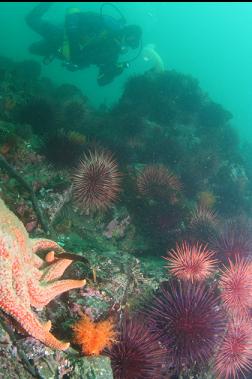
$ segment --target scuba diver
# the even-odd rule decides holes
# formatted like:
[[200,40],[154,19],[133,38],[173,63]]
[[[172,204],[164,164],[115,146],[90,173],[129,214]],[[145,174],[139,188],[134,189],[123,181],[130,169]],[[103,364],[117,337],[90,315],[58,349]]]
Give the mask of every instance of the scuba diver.
[[[26,21],[30,28],[42,36],[43,40],[33,43],[29,49],[31,53],[44,57],[44,63],[48,64],[55,58],[62,60],[64,67],[71,71],[79,70],[87,67],[91,65],[96,65],[99,69],[97,81],[101,87],[112,82],[114,78],[122,73],[129,64],[128,62],[118,62],[120,55],[127,53],[129,48],[134,49],[141,49],[141,38],[142,32],[140,27],[136,25],[126,25],[125,20],[120,11],[113,5],[109,3],[104,3],[100,13],[90,12],[82,12],[77,8],[69,8],[66,14],[64,25],[59,26],[49,23],[42,18],[52,4],[51,2],[44,2],[37,5],[26,17]],[[120,20],[102,13],[104,5],[110,5],[114,7],[120,15]]]

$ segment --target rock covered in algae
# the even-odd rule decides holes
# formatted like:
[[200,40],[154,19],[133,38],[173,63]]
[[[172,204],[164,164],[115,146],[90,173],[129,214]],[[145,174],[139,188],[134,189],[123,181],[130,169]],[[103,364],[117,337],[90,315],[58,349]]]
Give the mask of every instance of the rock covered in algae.
[[71,375],[71,379],[113,379],[113,375],[111,367],[110,360],[108,357],[100,356],[96,356],[98,357],[84,357],[75,361],[73,373]]
[[19,378],[26,379],[33,379],[33,376],[23,367],[22,363],[18,362],[15,357],[11,360],[7,353],[1,352],[0,361],[0,379],[21,379]]

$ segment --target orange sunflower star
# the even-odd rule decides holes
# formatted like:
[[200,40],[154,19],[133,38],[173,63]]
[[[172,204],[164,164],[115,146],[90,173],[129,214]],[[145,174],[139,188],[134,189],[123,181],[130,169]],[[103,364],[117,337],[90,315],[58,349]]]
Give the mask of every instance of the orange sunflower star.
[[[69,347],[69,343],[58,340],[50,333],[51,322],[41,323],[33,312],[31,306],[41,309],[57,296],[66,291],[76,288],[80,288],[85,285],[86,280],[58,280],[72,261],[68,259],[55,258],[53,251],[60,252],[64,250],[53,241],[45,239],[30,239],[25,228],[19,219],[5,206],[4,202],[0,198],[0,308],[15,319],[28,334],[52,348],[65,350]],[[41,250],[48,251],[45,261],[40,258],[36,253]],[[45,262],[52,262],[49,266]]]

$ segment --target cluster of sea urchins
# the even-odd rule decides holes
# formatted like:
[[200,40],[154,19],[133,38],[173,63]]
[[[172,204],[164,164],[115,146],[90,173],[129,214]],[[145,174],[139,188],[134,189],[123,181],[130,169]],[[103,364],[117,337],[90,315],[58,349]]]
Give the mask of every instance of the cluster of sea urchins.
[[[252,303],[252,266],[246,259],[236,255],[220,272],[219,286],[213,278],[221,262],[216,259],[214,249],[209,249],[206,244],[182,242],[169,252],[167,258],[169,271],[175,278],[162,284],[145,316],[148,327],[135,319],[126,319],[121,324],[117,342],[107,352],[111,359],[115,379],[133,379],[153,378],[157,379],[161,377],[161,368],[164,362],[164,356],[177,373],[192,369],[202,370],[213,361],[215,373],[225,379],[235,377],[252,367],[252,337],[249,325],[249,314]],[[100,149],[91,151],[84,155],[73,177],[73,190],[76,201],[83,208],[90,211],[107,209],[115,200],[119,192],[120,176],[117,165],[110,153]],[[154,198],[169,198],[173,191],[179,191],[181,186],[177,178],[163,166],[147,166],[137,178],[137,185],[141,194]],[[216,239],[216,245],[219,255],[229,247],[227,240],[231,240],[232,253],[243,246],[246,251],[250,248],[250,239],[233,232],[233,227]],[[211,211],[200,209],[193,214],[190,229],[198,229],[210,225],[213,230],[216,226],[216,215]]]
[[[193,244],[183,242],[169,252],[166,258],[170,272],[175,278],[163,284],[154,299],[148,312],[151,329],[159,337],[161,342],[167,349],[167,356],[178,372],[194,368],[203,369],[209,364],[213,364],[213,370],[220,379],[238,378],[246,372],[252,369],[252,333],[251,320],[252,298],[252,263],[244,257],[237,255],[232,260],[228,258],[228,265],[220,267],[220,262],[214,258],[214,251],[208,249],[207,245]],[[245,236],[233,235],[232,244],[233,249],[241,244],[247,247],[250,237],[246,240]],[[222,246],[219,239],[219,250],[225,249],[227,244],[224,238]],[[213,277],[219,270],[218,281]]]
[[[114,159],[111,153],[102,149],[93,149],[84,154],[73,176],[73,193],[77,204],[84,209],[91,211],[107,209],[116,199],[120,190],[120,175],[117,164]],[[137,176],[137,186],[140,193],[148,198],[163,200],[174,200],[174,193],[181,191],[181,184],[179,180],[169,169],[162,165],[150,165],[145,167],[143,171]]]
[[[135,319],[125,319],[121,323],[117,342],[106,352],[110,356],[115,379],[160,378],[164,358],[177,373],[192,369],[203,370],[209,363],[213,363],[216,374],[225,379],[236,376],[252,367],[252,339],[250,323],[248,319],[252,301],[252,273],[251,263],[237,255],[237,248],[245,257],[250,249],[250,237],[243,233],[236,233],[237,229],[230,226],[211,244],[217,249],[209,249],[206,244],[182,242],[169,252],[167,258],[169,271],[175,278],[162,284],[145,316],[148,327]],[[92,210],[107,209],[115,200],[119,191],[120,175],[116,163],[111,154],[103,150],[94,150],[87,153],[82,159],[74,175],[73,189],[76,202],[85,209]],[[140,193],[150,198],[171,198],[171,194],[180,190],[181,186],[179,181],[165,166],[153,165],[147,167],[138,175],[137,186]],[[216,215],[211,210],[200,208],[194,212],[189,227],[192,234],[202,234],[203,229],[208,238],[212,231],[217,229]],[[226,250],[230,250],[233,260],[228,259],[228,265],[221,270],[218,287],[215,279],[211,281],[219,267],[220,261],[216,259],[216,251],[227,259]]]

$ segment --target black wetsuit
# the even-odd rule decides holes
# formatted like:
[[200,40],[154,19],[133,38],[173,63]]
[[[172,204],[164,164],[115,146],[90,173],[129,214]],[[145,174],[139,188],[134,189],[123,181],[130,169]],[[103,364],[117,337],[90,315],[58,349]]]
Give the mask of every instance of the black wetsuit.
[[99,66],[99,72],[98,81],[101,86],[112,81],[114,77],[118,75],[123,71],[123,67],[119,66],[117,62],[121,51],[121,31],[109,28],[105,20],[99,14],[91,12],[81,12],[70,14],[66,16],[65,25],[60,26],[54,25],[44,20],[43,16],[49,8],[52,3],[40,3],[27,15],[26,19],[27,23],[32,29],[43,37],[43,40],[35,43],[31,45],[30,49],[31,53],[47,57],[53,56],[63,60],[66,60],[60,51],[63,45],[65,36],[67,36],[69,47],[70,56],[66,63],[66,67],[70,69],[80,69],[93,64]]
[[64,29],[63,25],[59,26],[54,25],[46,21],[41,17],[47,12],[51,5],[51,3],[44,2],[46,3],[41,3],[36,6],[26,17],[26,22],[32,29],[43,37],[43,40],[33,43],[30,47],[31,53],[43,56],[48,56],[56,53],[60,46],[62,46],[64,35]]

